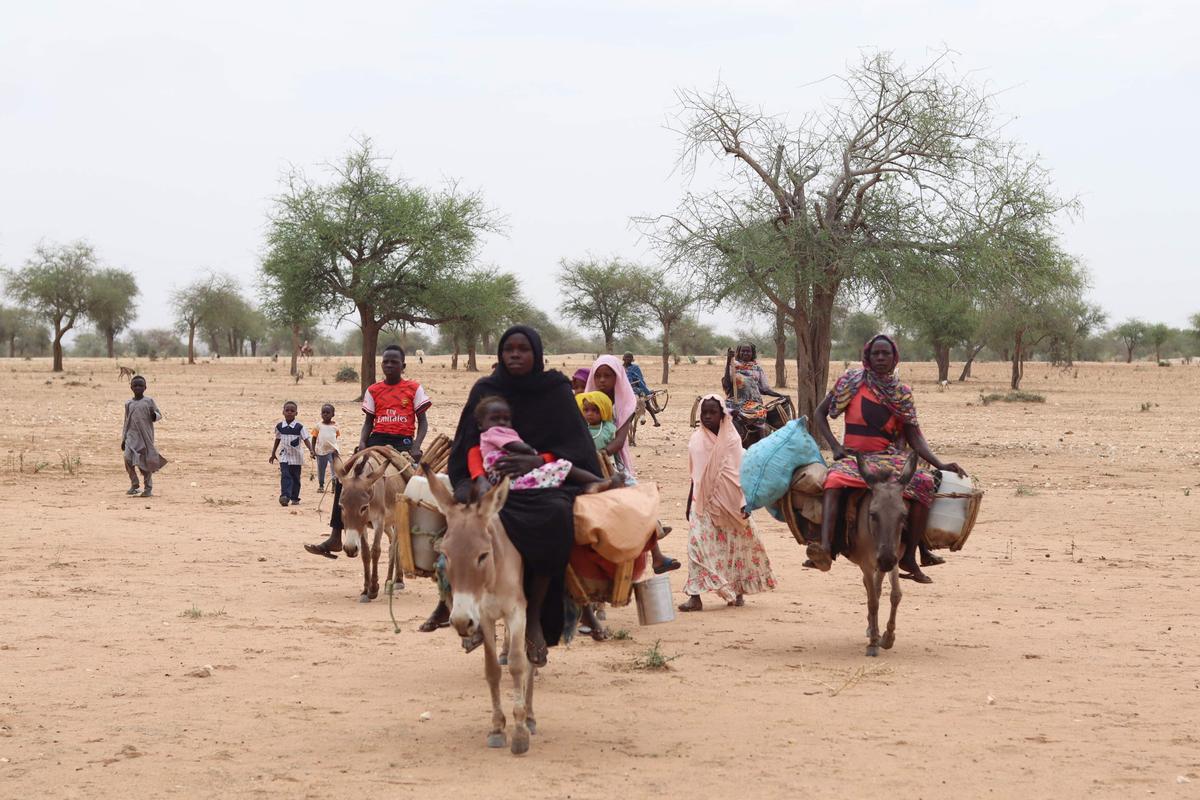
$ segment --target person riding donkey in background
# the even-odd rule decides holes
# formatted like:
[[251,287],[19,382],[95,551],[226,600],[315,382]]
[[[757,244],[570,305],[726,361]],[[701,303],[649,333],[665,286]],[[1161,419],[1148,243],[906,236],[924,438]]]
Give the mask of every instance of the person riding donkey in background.
[[[136,374],[129,383],[134,397],[125,403],[121,448],[125,466],[132,484],[126,494],[133,496],[151,497],[153,493],[152,475],[168,463],[155,448],[154,424],[164,417],[152,398],[143,396],[147,386],[146,378]],[[138,473],[140,469],[144,490],[139,488]]]
[[628,351],[623,354],[623,363],[627,378],[636,395],[645,399],[645,407],[652,419],[655,427],[661,426],[650,403],[650,399],[653,393],[647,384],[640,366],[634,363],[634,355]]
[[[428,430],[426,413],[432,404],[421,383],[402,379],[405,368],[405,352],[399,345],[391,344],[384,349],[380,363],[384,380],[371,385],[363,396],[362,407],[364,418],[356,452],[369,446],[387,445],[400,452],[406,452],[418,463],[422,454],[421,447]],[[330,519],[331,534],[325,541],[315,545],[305,544],[303,548],[310,553],[328,558],[336,558],[335,553],[342,550],[343,525],[340,505],[341,484],[335,480],[333,504]]]
[[300,505],[300,489],[305,446],[316,457],[311,440],[306,433],[306,426],[297,420],[298,406],[294,401],[286,401],[283,406],[283,419],[275,424],[275,437],[269,462],[273,464],[278,461],[280,468],[280,488],[279,502],[281,506]]

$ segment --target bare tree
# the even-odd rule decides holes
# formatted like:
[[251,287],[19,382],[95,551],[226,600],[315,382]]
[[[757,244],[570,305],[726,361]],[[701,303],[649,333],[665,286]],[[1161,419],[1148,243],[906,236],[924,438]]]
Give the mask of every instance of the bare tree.
[[1066,205],[1051,194],[1044,171],[1001,137],[993,115],[993,97],[969,81],[952,75],[948,54],[914,70],[895,64],[888,54],[868,55],[837,82],[841,99],[804,119],[798,127],[738,102],[724,85],[710,93],[680,91],[679,131],[685,143],[680,165],[692,175],[700,156],[735,159],[725,182],[707,193],[688,192],[675,213],[642,221],[670,263],[688,266],[717,286],[747,280],[785,316],[795,331],[799,413],[811,418],[827,387],[834,304],[843,293],[873,293],[896,279],[894,254],[918,252],[931,259],[956,251],[966,240],[1004,233],[1011,226],[1044,219]]

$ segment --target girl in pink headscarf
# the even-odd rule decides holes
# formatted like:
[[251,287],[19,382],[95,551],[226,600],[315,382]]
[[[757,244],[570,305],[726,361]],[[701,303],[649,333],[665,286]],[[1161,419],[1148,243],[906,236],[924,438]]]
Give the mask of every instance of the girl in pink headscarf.
[[740,438],[721,397],[710,394],[701,400],[699,425],[689,443],[689,467],[692,484],[689,502],[688,580],[683,589],[689,599],[678,608],[685,612],[702,610],[701,592],[715,592],[733,606],[744,606],[743,595],[773,589],[775,582],[766,552],[746,511],[739,476],[743,452]]
[[[630,484],[636,483],[636,474],[631,451],[627,440],[630,427],[633,423],[637,406],[637,397],[627,376],[622,362],[612,355],[602,355],[593,362],[586,386],[586,391],[601,391],[613,401],[613,420],[617,428],[616,436],[601,451],[617,459],[624,471]],[[682,566],[679,561],[663,554],[656,539],[652,545],[653,568],[656,575],[678,569]],[[671,530],[660,525],[660,538]]]

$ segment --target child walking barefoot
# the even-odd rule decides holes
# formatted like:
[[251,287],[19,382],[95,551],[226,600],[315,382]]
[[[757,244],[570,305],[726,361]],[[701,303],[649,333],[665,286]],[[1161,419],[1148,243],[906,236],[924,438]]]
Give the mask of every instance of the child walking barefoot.
[[[125,467],[131,482],[127,495],[153,496],[152,475],[168,463],[155,448],[154,425],[164,417],[152,398],[144,396],[147,386],[146,379],[138,374],[132,378],[129,385],[134,397],[126,402],[121,445]],[[144,490],[139,489],[138,470],[141,474]]]
[[283,406],[283,419],[275,424],[275,439],[268,463],[279,463],[281,476],[280,482],[281,488],[279,500],[281,506],[300,505],[300,489],[305,447],[316,457],[311,438],[306,435],[306,427],[295,419],[299,408],[294,401],[286,401]]

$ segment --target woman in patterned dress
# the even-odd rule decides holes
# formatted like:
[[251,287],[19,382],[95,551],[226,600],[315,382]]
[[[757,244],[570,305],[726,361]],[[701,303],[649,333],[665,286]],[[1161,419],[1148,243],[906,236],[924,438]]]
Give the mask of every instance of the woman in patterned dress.
[[[834,462],[829,470],[824,487],[821,541],[808,544],[807,554],[814,567],[827,572],[831,565],[831,543],[842,489],[866,487],[853,454],[861,453],[871,469],[889,468],[898,475],[902,471],[910,448],[936,469],[966,474],[956,463],[945,463],[932,453],[919,426],[911,389],[896,377],[896,368],[900,359],[897,346],[889,336],[879,334],[867,342],[863,350],[863,367],[847,371],[817,408],[817,429],[832,449]],[[911,502],[905,536],[905,551],[899,566],[917,583],[931,583],[932,579],[922,572],[916,561],[917,546],[923,539],[936,489],[936,477],[928,470],[918,470],[905,489],[903,496]],[[829,418],[845,414],[845,439],[840,443],[830,429]]]

